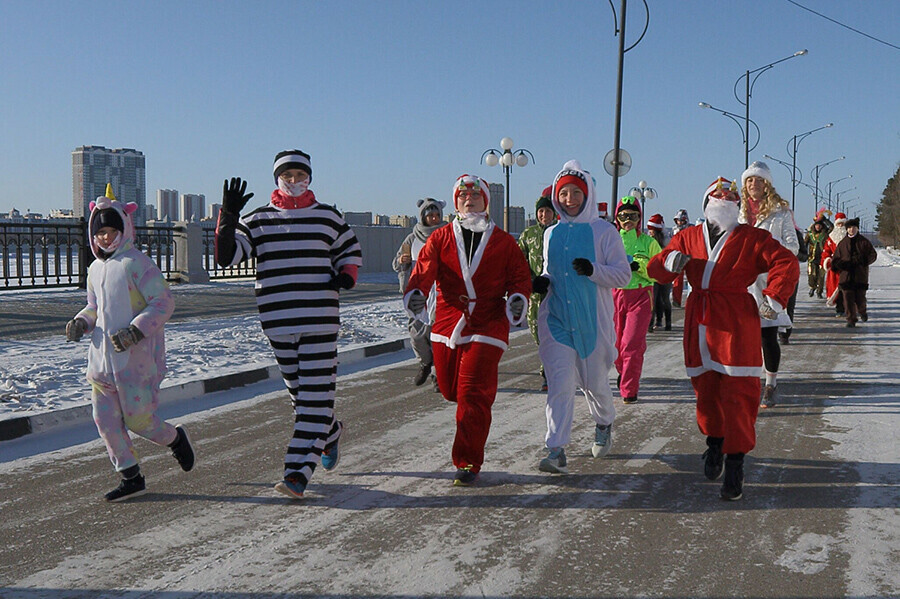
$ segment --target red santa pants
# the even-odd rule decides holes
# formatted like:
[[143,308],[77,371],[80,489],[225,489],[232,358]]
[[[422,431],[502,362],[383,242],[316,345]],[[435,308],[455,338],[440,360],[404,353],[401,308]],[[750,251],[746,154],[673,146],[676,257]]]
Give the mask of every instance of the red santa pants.
[[700,432],[707,436],[724,438],[723,452],[727,454],[732,453],[748,453],[755,447],[755,427],[760,401],[760,380],[759,376],[747,377],[735,377],[712,371],[707,371],[700,375],[690,378],[697,398],[697,419]]
[[462,468],[470,466],[473,472],[479,472],[484,460],[484,448],[488,437],[491,421],[491,408],[496,396],[498,381],[498,366],[504,350],[497,346],[476,342],[466,343],[451,349],[442,343],[436,341],[433,346],[435,372],[439,387],[445,399],[457,403],[456,420],[457,428],[452,450],[452,460],[455,467]]

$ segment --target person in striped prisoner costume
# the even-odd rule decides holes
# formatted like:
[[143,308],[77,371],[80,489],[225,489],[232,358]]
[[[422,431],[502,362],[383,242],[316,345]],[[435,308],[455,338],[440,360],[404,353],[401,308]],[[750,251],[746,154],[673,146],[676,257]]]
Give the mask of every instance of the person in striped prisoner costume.
[[215,256],[219,266],[230,266],[255,257],[257,261],[255,292],[262,328],[269,340],[294,406],[295,420],[293,435],[286,452],[283,480],[275,485],[276,490],[294,498],[301,498],[320,458],[326,471],[335,468],[339,459],[338,442],[343,429],[334,412],[339,316],[339,290],[353,288],[362,262],[361,248],[356,236],[335,208],[317,202],[314,194],[308,187],[312,179],[310,156],[299,150],[287,150],[276,155],[273,169],[277,189],[272,192],[270,202],[240,217],[240,212],[254,194],[246,194],[247,183],[237,177],[225,182],[222,205],[216,230]]

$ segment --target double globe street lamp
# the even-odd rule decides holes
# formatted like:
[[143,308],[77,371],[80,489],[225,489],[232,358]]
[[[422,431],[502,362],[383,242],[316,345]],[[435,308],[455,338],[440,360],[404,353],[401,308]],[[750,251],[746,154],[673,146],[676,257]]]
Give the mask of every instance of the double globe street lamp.
[[632,187],[629,193],[641,202],[641,217],[642,215],[641,231],[644,231],[644,224],[646,221],[645,204],[645,200],[652,200],[657,197],[655,189],[648,187],[646,181],[641,180],[636,187]]
[[526,149],[520,149],[513,151],[513,140],[508,137],[503,137],[500,141],[500,150],[494,149],[488,149],[482,154],[481,162],[490,167],[495,166],[499,164],[503,166],[505,177],[505,203],[503,223],[503,227],[506,232],[509,232],[510,193],[510,172],[514,164],[520,167],[526,166],[530,162],[534,165],[534,158],[531,152]]

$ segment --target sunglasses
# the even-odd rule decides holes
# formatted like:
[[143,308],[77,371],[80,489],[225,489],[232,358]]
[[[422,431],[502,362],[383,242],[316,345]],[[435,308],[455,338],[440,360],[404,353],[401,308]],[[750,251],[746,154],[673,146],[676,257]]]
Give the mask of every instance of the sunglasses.
[[617,214],[616,219],[620,222],[637,222],[640,217],[638,213],[628,210],[630,211],[622,211]]

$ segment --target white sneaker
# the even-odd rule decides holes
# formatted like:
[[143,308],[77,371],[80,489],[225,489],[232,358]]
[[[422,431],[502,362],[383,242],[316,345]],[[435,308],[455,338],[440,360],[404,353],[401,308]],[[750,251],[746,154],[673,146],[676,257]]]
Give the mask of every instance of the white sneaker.
[[564,448],[548,448],[550,454],[539,462],[539,470],[543,472],[555,473],[559,473],[563,474],[568,473],[567,467],[567,461]]
[[591,448],[591,452],[594,458],[602,457],[608,454],[611,448],[612,442],[612,435],[611,424],[604,426],[596,425],[595,430],[595,439]]

